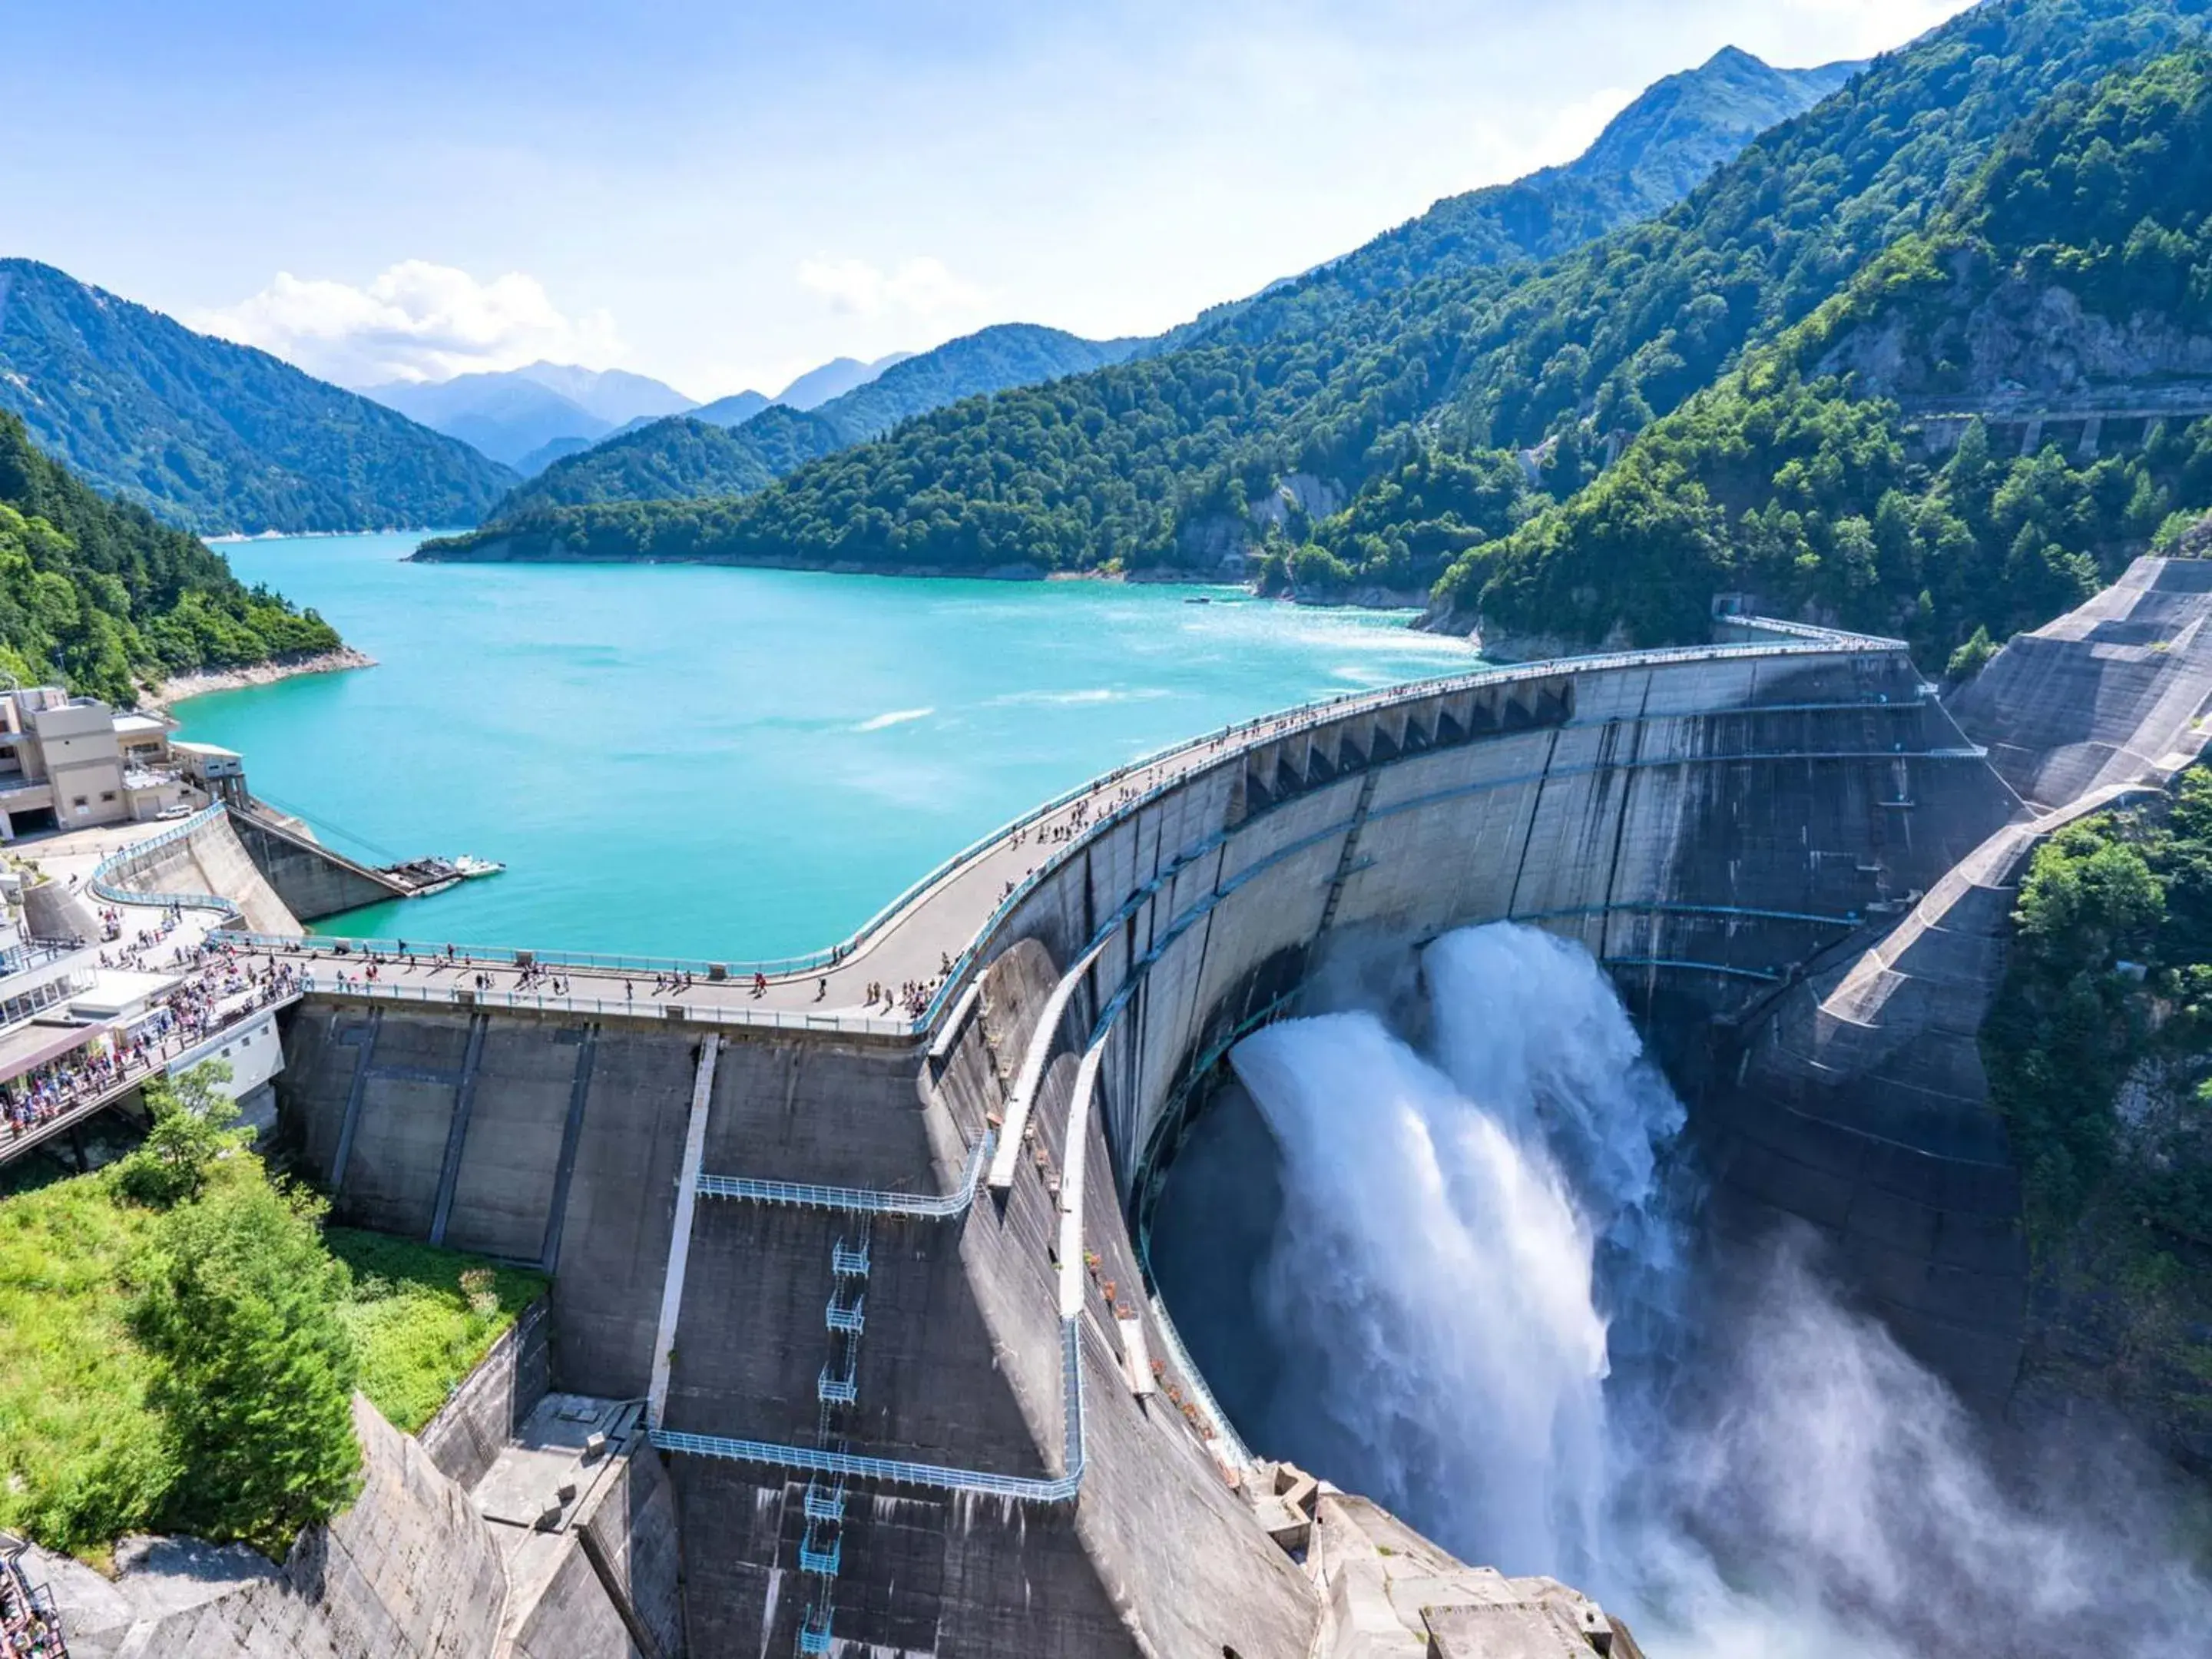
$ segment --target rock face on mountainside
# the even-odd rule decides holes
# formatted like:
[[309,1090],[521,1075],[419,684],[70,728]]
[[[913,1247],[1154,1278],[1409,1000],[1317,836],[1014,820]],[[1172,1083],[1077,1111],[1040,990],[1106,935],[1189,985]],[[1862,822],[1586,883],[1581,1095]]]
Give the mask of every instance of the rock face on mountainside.
[[1870,325],[1855,330],[1817,360],[1820,373],[1855,375],[1865,392],[1903,399],[2022,397],[2062,400],[2127,387],[2156,394],[2174,380],[2202,381],[2206,403],[2212,404],[2212,316],[2180,314],[2146,307],[2118,318],[2091,308],[2067,285],[1996,271],[1981,250],[1960,250],[1951,258],[1952,284],[1947,295],[1918,306],[1893,309]]

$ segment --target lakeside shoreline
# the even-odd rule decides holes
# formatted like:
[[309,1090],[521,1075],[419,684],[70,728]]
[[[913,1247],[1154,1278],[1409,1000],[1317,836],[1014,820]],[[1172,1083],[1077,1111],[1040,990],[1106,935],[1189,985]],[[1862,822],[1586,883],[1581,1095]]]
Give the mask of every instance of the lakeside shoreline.
[[1098,568],[1051,570],[1023,562],[979,568],[921,564],[894,566],[775,557],[688,557],[448,554],[416,548],[402,563],[466,565],[644,567],[672,566],[796,571],[832,575],[928,580],[968,580],[1015,583],[1094,582],[1141,586],[1185,586],[1237,590],[1250,597],[1321,609],[1428,611],[1427,593],[1369,586],[1328,597],[1294,592],[1261,593],[1255,580],[1170,568],[1156,568],[1133,572]]
[[143,710],[167,710],[191,698],[222,691],[272,684],[289,678],[377,666],[376,660],[354,647],[343,646],[332,651],[314,653],[230,669],[189,671],[169,678],[154,690],[143,693],[138,706]]

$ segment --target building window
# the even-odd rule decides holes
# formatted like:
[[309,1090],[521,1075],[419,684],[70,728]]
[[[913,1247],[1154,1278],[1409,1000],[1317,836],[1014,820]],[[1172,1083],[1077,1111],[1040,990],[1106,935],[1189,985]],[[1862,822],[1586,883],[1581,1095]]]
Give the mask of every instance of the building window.
[[100,797],[103,803],[113,803],[117,798],[115,792],[103,792]]
[[72,806],[81,811],[86,808],[88,805],[88,798],[82,797],[74,797],[71,801]]

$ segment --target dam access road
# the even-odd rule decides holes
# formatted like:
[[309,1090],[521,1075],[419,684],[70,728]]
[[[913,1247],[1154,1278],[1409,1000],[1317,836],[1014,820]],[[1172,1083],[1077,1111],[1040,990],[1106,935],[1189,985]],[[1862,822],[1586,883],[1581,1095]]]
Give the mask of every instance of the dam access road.
[[[292,872],[253,866],[251,828],[216,814],[132,878],[173,891],[182,866],[236,880],[234,948],[294,957],[315,983],[285,1016],[281,1130],[344,1221],[538,1266],[550,1276],[546,1371],[562,1395],[646,1403],[636,1479],[661,1482],[672,1537],[605,1536],[568,1616],[544,1618],[532,1659],[586,1659],[586,1607],[618,1613],[637,1651],[1249,1659],[1489,1654],[1510,1619],[1594,1653],[1633,1651],[1599,1611],[1560,1587],[1462,1566],[1373,1510],[1255,1460],[1218,1415],[1148,1285],[1142,1249],[1152,1196],[1237,1039],[1287,1011],[1333,951],[1407,951],[1449,928],[1510,918],[1579,940],[1603,964],[1686,1100],[1715,1181],[1715,1225],[1750,1231],[1791,1217],[1824,1231],[1868,1305],[1970,1401],[2001,1401],[2020,1356],[2026,1284],[2018,1180],[1974,1048],[2021,858],[2092,793],[2159,784],[2197,752],[2212,678],[2212,567],[2147,559],[2095,604],[2001,653],[1954,715],[1897,642],[1736,619],[1712,647],[1559,660],[1395,688],[1223,732],[1076,792],[953,861],[828,959],[724,968],[479,952],[473,966],[377,962],[275,926]],[[931,981],[920,1014],[868,1006],[866,984]],[[398,1589],[385,1597],[395,1651],[430,1651]],[[508,1620],[544,1613],[533,1590],[510,1592]],[[691,982],[653,997],[655,969]]]

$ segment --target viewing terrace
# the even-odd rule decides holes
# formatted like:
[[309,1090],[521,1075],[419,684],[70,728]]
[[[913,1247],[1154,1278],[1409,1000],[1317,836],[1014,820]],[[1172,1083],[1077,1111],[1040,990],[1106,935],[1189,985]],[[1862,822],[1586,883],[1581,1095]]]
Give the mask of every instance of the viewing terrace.
[[[0,1164],[9,1163],[81,1127],[87,1121],[128,1097],[149,1078],[223,1055],[246,1034],[301,994],[300,972],[288,963],[205,951],[209,933],[234,915],[228,901],[211,895],[149,895],[118,886],[113,877],[134,860],[201,826],[209,814],[174,825],[109,829],[38,844],[40,868],[100,902],[118,907],[125,920],[118,937],[111,941],[35,942],[10,955],[9,972],[72,960],[88,969],[104,959],[131,979],[152,979],[136,969],[158,963],[173,981],[124,1018],[68,1018],[68,1006],[83,997],[85,977],[64,984],[60,995],[28,999],[20,1012],[0,980]],[[154,936],[143,946],[133,943],[141,932]]]

